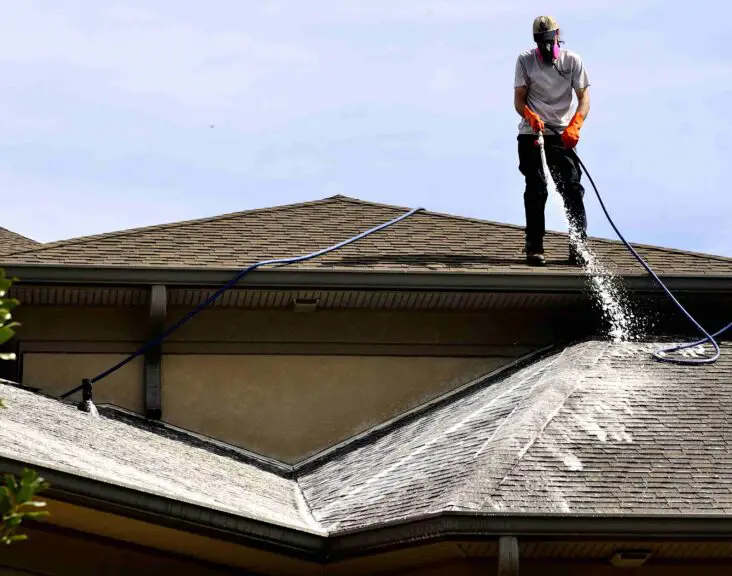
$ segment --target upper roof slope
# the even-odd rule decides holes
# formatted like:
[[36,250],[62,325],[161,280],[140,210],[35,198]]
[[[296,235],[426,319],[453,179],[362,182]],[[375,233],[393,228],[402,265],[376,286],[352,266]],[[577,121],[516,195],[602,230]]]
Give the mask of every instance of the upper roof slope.
[[0,255],[35,248],[41,244],[36,241],[23,236],[10,230],[0,227]]
[[[12,255],[0,257],[0,264],[38,264],[135,267],[216,268],[241,269],[259,260],[302,255],[330,246],[396,217],[409,209],[335,196],[321,200],[241,212],[209,218],[103,234],[44,244]],[[299,269],[423,272],[491,272],[506,273],[529,270],[522,259],[523,227],[425,211],[320,258],[290,266]],[[637,245],[638,251],[658,273],[685,275],[732,275],[732,258],[699,254],[657,247]],[[592,238],[591,244],[603,263],[621,274],[646,274],[620,242]],[[547,256],[552,266],[544,270],[578,273],[578,269],[567,264],[567,234],[549,232],[546,240]],[[543,269],[531,268],[536,274]]]
[[0,456],[61,471],[310,533],[331,534],[417,518],[421,515],[459,510],[495,515],[516,513],[611,514],[630,512],[643,514],[732,513],[732,389],[728,383],[732,365],[732,345],[724,343],[721,357],[716,364],[690,367],[656,363],[650,356],[652,345],[618,344],[597,341],[575,345],[501,377],[485,379],[463,393],[344,446],[296,471],[296,480],[266,469],[212,442],[104,408],[96,419],[67,403],[2,384],[0,394],[7,406],[0,414]]

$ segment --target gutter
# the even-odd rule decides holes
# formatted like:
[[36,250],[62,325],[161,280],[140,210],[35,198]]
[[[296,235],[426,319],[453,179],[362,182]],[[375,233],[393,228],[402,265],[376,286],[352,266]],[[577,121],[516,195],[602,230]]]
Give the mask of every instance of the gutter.
[[[586,291],[586,275],[579,273],[526,272],[512,273],[367,271],[363,270],[345,271],[271,268],[257,270],[246,276],[239,285],[263,289],[351,289],[419,291],[493,291],[561,293]],[[154,284],[183,287],[219,286],[229,281],[240,269],[186,268],[148,268],[11,264],[3,267],[7,276],[19,278],[18,284],[120,285],[147,286]],[[732,292],[732,276],[698,275],[658,275],[670,290],[677,292]],[[660,290],[646,273],[621,276],[629,289],[636,292],[659,292]]]
[[51,486],[41,496],[160,525],[271,552],[293,558],[324,564],[447,540],[483,540],[511,536],[521,539],[582,539],[593,538],[616,539],[732,539],[732,516],[723,514],[713,515],[648,515],[626,514],[605,515],[589,514],[498,514],[486,515],[456,511],[422,515],[408,521],[388,523],[326,536],[275,525],[86,478],[6,458],[0,456],[0,470],[20,476],[24,467],[33,467]]
[[0,471],[20,476],[24,468],[31,468],[37,471],[51,486],[38,497],[60,501],[172,528],[300,559],[311,560],[323,556],[325,541],[324,536],[293,528],[247,518],[238,515],[107,483],[99,480],[83,477],[30,463],[22,462],[0,456]]
[[472,512],[446,512],[422,516],[405,522],[340,534],[328,542],[328,561],[339,561],[364,555],[380,553],[408,546],[417,546],[438,541],[497,539],[502,536],[512,536],[522,540],[539,540],[568,539],[585,540],[589,538],[624,540],[662,540],[667,539],[682,540],[732,539],[732,517],[726,514],[708,515],[676,514],[660,515],[618,514],[610,515],[584,514],[507,514],[483,515]]

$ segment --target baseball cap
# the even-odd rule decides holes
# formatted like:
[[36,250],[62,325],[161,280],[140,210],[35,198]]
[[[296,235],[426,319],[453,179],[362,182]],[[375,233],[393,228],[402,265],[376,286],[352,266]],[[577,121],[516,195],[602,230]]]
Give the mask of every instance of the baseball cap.
[[533,35],[535,41],[550,40],[555,37],[558,29],[558,25],[556,21],[552,16],[539,16],[534,19],[533,26]]

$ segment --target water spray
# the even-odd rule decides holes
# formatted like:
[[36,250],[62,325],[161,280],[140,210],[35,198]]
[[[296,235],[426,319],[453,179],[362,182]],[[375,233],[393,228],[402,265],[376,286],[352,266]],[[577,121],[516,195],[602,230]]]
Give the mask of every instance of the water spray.
[[[715,338],[732,327],[732,322],[714,334],[709,334],[691,315],[682,305],[638,253],[623,236],[613,221],[589,172],[575,150],[571,152],[587,175],[605,215],[612,228],[626,247],[679,309],[701,333],[706,337],[701,340],[658,350],[652,354],[655,359],[659,361],[687,365],[707,364],[716,362],[721,353],[720,347]],[[709,341],[715,350],[714,356],[703,358],[689,358],[669,357],[668,354],[702,345]],[[543,165],[547,167],[543,133],[539,132],[537,142],[539,147]],[[559,136],[560,132],[551,126],[546,126]],[[574,233],[572,224],[570,221],[570,237],[573,241],[572,234]]]

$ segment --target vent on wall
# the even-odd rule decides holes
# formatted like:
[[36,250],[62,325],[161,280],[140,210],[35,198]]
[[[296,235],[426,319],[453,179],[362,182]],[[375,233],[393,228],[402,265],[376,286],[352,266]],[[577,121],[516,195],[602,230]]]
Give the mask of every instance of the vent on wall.
[[651,555],[651,552],[647,550],[617,550],[611,558],[610,561],[613,566],[619,568],[633,568],[641,566],[646,562]]
[[314,312],[317,308],[319,299],[315,298],[294,298],[292,301],[292,309],[297,312]]

